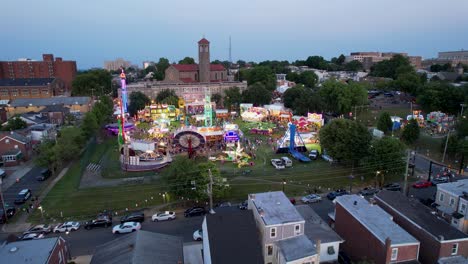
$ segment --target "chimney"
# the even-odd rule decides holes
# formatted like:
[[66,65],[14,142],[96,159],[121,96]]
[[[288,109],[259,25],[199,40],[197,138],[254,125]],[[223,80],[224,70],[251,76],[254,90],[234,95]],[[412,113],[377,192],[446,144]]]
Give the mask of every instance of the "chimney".
[[353,204],[354,205],[356,206],[357,205],[357,201],[354,201]]
[[317,240],[316,241],[316,247],[317,255],[317,259],[316,263],[320,263],[320,259],[318,258],[320,258],[321,244],[321,240],[319,239]]
[[62,62],[62,58],[60,57],[58,57],[54,60],[57,62]]
[[389,255],[391,258],[391,246],[392,242],[390,238],[388,236],[385,240],[386,255],[385,258],[387,259]]

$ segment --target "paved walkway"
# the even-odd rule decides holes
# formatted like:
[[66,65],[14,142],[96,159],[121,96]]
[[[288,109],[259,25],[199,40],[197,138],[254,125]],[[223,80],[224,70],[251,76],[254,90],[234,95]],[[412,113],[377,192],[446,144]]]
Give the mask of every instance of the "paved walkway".
[[28,173],[35,165],[33,161],[34,160],[30,160],[26,162],[25,162],[18,166],[10,167],[8,167],[2,168],[6,171],[14,171],[12,174],[6,177],[2,180],[2,190],[5,190],[12,186],[16,181],[18,179],[20,179]]

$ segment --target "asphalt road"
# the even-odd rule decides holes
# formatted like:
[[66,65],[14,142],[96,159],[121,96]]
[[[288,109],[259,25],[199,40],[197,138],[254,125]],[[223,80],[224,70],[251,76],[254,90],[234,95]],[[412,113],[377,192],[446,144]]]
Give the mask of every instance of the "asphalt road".
[[[25,175],[24,175],[18,183],[15,183],[7,189],[3,191],[3,196],[6,204],[13,206],[18,193],[23,189],[30,189],[32,193],[32,197],[39,195],[39,191],[47,184],[52,180],[49,178],[45,181],[36,181],[35,177],[40,175],[40,173],[43,168],[35,166]],[[31,197],[26,203],[29,204],[31,201]]]

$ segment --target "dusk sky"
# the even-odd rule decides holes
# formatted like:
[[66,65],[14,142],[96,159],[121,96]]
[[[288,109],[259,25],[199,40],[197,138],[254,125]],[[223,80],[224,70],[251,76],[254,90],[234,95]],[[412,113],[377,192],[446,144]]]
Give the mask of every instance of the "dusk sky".
[[143,60],[156,60],[160,57],[167,57],[171,62],[179,60],[186,56],[197,58],[197,41],[204,36],[211,42],[211,59],[227,60],[229,56],[229,35],[232,39],[232,60],[242,59],[247,61],[304,59],[311,55],[322,55],[325,59],[355,51],[386,51],[407,52],[411,55],[420,55],[424,58],[436,57],[439,51],[468,49],[468,0],[442,0],[295,0],[287,1],[265,0],[244,0],[230,1],[208,0],[140,0],[136,1],[104,0],[24,0],[19,1],[3,1],[0,11],[2,22],[0,51],[0,60],[14,60],[21,58],[42,59],[42,53],[52,53],[67,60],[76,60],[79,69],[104,66],[102,62],[120,57],[140,66]]

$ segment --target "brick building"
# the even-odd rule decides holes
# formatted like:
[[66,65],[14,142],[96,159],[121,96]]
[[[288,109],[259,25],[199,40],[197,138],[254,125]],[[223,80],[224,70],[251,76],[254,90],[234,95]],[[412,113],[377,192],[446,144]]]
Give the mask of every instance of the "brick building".
[[420,244],[418,240],[408,233],[402,228],[392,221],[392,216],[377,206],[371,204],[363,198],[357,195],[346,195],[335,198],[335,212],[331,215],[334,222],[335,231],[342,237],[345,242],[340,246],[349,256],[355,259],[365,259],[377,264],[382,263],[389,263],[417,261],[418,257]]
[[71,259],[69,250],[66,241],[61,237],[54,237],[52,238],[47,238],[34,240],[18,241],[2,245],[0,245],[0,263],[30,263],[53,264],[66,264]]
[[91,110],[92,106],[92,101],[90,97],[53,97],[51,98],[44,98],[22,99],[18,99],[12,100],[6,108],[7,114],[9,118],[15,115],[20,114],[32,112],[39,113],[44,110],[48,113],[53,112],[57,112],[56,109],[46,108],[49,106],[54,106],[59,105],[62,107],[68,108],[68,110],[58,110],[64,114],[69,113],[77,115],[83,114]]
[[43,54],[43,61],[36,61],[29,59],[21,59],[17,61],[0,61],[0,79],[24,79],[47,78],[59,78],[64,82],[66,95],[71,92],[72,83],[77,73],[76,61],[64,61],[61,57],[54,58],[54,54]]
[[0,79],[0,100],[12,100],[20,98],[47,98],[55,96],[63,96],[67,94],[67,91],[65,87],[65,83],[61,80],[56,78],[35,78],[31,79]]
[[27,160],[30,158],[32,150],[31,140],[27,137],[13,131],[9,132],[5,132],[0,135],[0,154],[5,167],[11,166],[15,166],[19,165],[22,160]]
[[365,70],[369,70],[375,64],[382,61],[390,59],[396,55],[401,55],[408,58],[411,65],[417,69],[420,69],[422,66],[422,56],[410,56],[406,53],[388,52],[353,52],[348,56],[346,56],[345,62],[349,62],[355,60],[356,60],[362,63]]
[[177,83],[204,83],[219,82],[228,81],[228,75],[226,70],[223,65],[210,63],[210,48],[209,41],[204,38],[198,42],[198,46],[199,64],[173,64],[168,67],[165,72],[165,77],[164,82]]
[[[399,192],[385,191],[385,190],[378,193],[375,197],[377,204],[388,213],[393,216],[393,220],[413,236],[420,241],[421,245],[419,256],[420,263],[440,263],[447,258],[460,257],[468,258],[468,236],[434,214],[431,209],[425,206],[415,199],[409,198]],[[456,262],[459,263],[466,263],[468,260],[464,259],[465,262]]]

